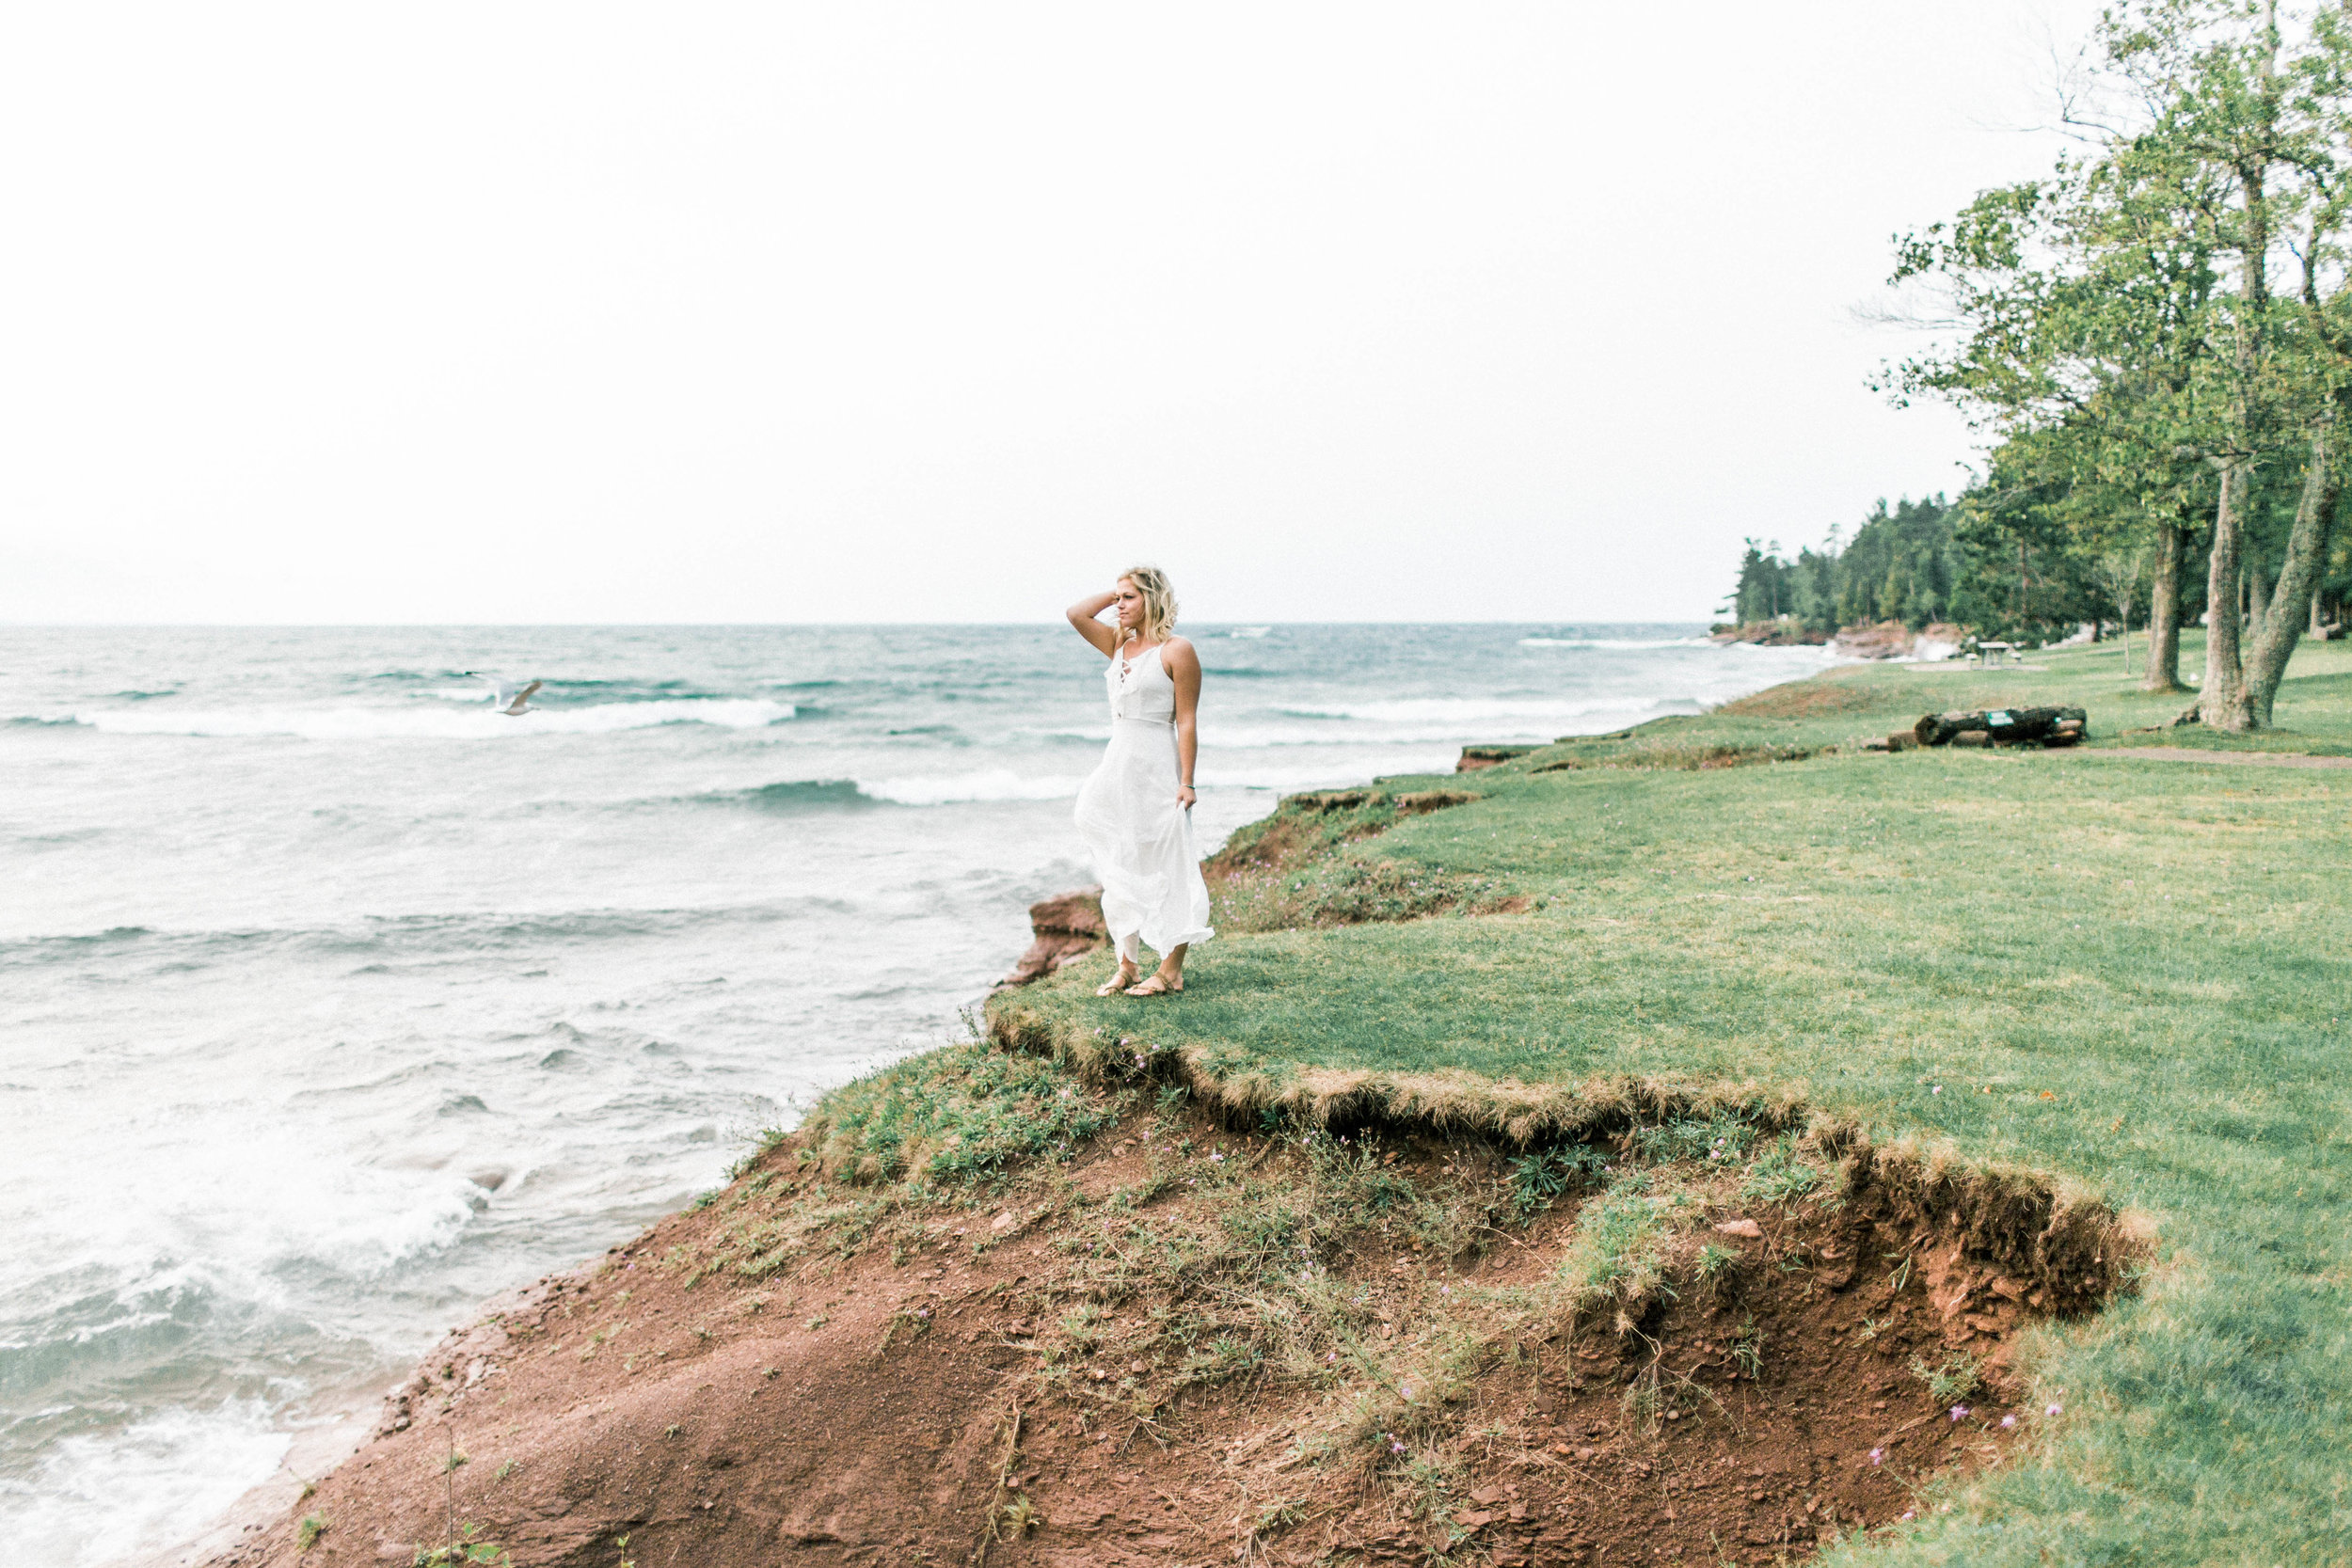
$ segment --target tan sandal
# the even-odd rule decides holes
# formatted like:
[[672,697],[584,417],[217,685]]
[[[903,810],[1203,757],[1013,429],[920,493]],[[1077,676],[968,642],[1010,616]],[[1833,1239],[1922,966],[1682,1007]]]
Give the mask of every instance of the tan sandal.
[[1127,967],[1123,975],[1119,973],[1095,990],[1097,997],[1107,997],[1115,993],[1125,992],[1133,986],[1140,982],[1134,977],[1140,972],[1132,967]]
[[1172,985],[1159,974],[1155,973],[1141,981],[1125,989],[1124,994],[1135,997],[1148,997],[1179,993],[1184,990],[1181,979]]

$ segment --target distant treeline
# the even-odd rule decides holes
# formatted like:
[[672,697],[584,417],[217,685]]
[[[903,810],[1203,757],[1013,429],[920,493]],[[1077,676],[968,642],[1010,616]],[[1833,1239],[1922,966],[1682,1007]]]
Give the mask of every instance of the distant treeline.
[[[1898,622],[1915,629],[1935,623],[1956,623],[1990,638],[2033,642],[2065,636],[2087,623],[2101,635],[2147,626],[2153,608],[2152,549],[2104,536],[2091,548],[2029,498],[2011,498],[2008,505],[1980,486],[1951,501],[1943,496],[1877,505],[1849,540],[1834,526],[1823,545],[1788,554],[1780,543],[1747,539],[1733,598],[1724,608],[1740,625],[1785,619],[1809,631],[1828,633],[1857,625]],[[2303,479],[2292,470],[2268,477],[2247,543],[2241,610],[2268,610]],[[2352,593],[2352,541],[2338,533],[2312,598],[2310,625],[2336,620]],[[2175,573],[2179,619],[2193,625],[2205,610],[2209,528],[2187,541],[2185,568]]]

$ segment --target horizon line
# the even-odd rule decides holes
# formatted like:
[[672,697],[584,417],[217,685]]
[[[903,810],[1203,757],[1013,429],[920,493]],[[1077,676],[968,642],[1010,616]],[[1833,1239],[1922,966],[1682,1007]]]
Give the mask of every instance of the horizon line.
[[[243,630],[612,629],[753,629],[901,627],[1053,627],[1063,624],[1041,620],[834,621],[364,621],[340,622],[268,621],[17,621],[0,617],[0,630],[152,630],[168,629]],[[1202,620],[1194,624],[1208,627],[1381,626],[1683,626],[1723,624],[1718,620],[1662,618],[1608,620],[1572,617],[1542,619],[1293,619],[1267,621],[1240,617]]]

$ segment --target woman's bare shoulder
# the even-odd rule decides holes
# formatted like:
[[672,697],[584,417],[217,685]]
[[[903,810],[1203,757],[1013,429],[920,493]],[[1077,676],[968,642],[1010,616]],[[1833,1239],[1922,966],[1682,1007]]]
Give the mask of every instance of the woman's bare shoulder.
[[1197,653],[1189,640],[1181,636],[1170,636],[1163,645],[1163,660],[1174,660],[1178,664],[1198,664]]

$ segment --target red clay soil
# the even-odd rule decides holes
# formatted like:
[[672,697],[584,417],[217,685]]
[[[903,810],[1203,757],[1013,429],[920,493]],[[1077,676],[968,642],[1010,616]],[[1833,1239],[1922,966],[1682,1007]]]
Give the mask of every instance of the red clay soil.
[[[213,1568],[408,1564],[464,1527],[520,1565],[771,1568],[776,1564],[1181,1564],[1425,1561],[1447,1550],[1499,1563],[1767,1562],[1807,1552],[1827,1534],[1899,1522],[1925,1477],[1997,1462],[2040,1422],[1994,1389],[1970,1396],[1958,1420],[1907,1368],[1963,1347],[1998,1370],[2032,1295],[1983,1261],[1854,1201],[1801,1224],[1772,1210],[1709,1212],[1710,1239],[1743,1255],[1718,1301],[1687,1287],[1630,1332],[1531,1339],[1493,1357],[1446,1420],[1405,1458],[1382,1445],[1316,1465],[1295,1444],[1331,1407],[1332,1392],[1248,1379],[1184,1394],[1149,1419],[1104,1420],[1109,1402],[1041,1393],[1033,1339],[1067,1259],[1048,1224],[957,1219],[998,1244],[975,1259],[968,1238],[896,1261],[880,1246],[837,1268],[749,1284],[662,1266],[718,1222],[717,1209],[675,1214],[579,1276],[549,1280],[437,1350],[386,1414],[384,1430],[285,1518],[212,1560]],[[1357,1253],[1333,1268],[1366,1291],[1383,1337],[1410,1339],[1451,1291],[1537,1281],[1552,1271],[1576,1219],[1568,1209],[1545,1215],[1465,1271],[1404,1251]],[[1110,1132],[1067,1167],[1083,1192],[1136,1179],[1143,1155]],[[1460,1148],[1411,1141],[1398,1168],[1422,1180]],[[1124,1354],[1076,1377],[1098,1387],[1156,1371]],[[1218,1201],[1180,1186],[1150,1208]],[[794,1180],[789,1143],[760,1164]],[[297,1547],[304,1516],[325,1522],[308,1550]],[[1897,1291],[1886,1256],[1915,1260]],[[1151,1302],[1114,1305],[1139,1320]]]

